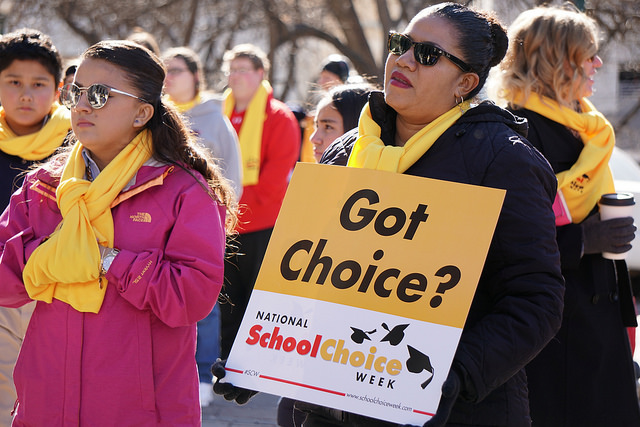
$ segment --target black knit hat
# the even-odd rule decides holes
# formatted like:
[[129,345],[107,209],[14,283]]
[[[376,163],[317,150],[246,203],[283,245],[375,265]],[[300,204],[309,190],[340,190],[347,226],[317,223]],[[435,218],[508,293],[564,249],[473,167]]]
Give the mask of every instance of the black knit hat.
[[347,63],[344,58],[339,55],[331,55],[325,59],[322,67],[322,71],[328,71],[338,76],[342,82],[346,82],[349,76],[349,67]]

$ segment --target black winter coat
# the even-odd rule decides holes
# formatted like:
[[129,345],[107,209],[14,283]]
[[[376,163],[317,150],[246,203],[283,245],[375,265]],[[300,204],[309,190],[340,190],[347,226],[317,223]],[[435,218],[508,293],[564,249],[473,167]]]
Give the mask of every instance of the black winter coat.
[[[547,343],[560,328],[564,288],[560,268],[560,259],[555,237],[555,221],[551,206],[555,196],[557,183],[549,164],[521,135],[527,130],[526,122],[490,103],[483,103],[467,112],[439,138],[425,154],[404,173],[412,175],[508,190],[495,232],[454,360],[454,365],[464,372],[462,392],[452,411],[448,426],[530,426],[526,379],[524,367]],[[381,127],[383,141],[388,144],[395,132],[395,112],[384,103],[381,92],[370,96],[371,115]],[[356,135],[351,132],[335,142],[321,162],[345,165]],[[474,201],[469,199],[469,209],[473,209]]]
[[[598,254],[581,256],[582,246],[582,233],[580,224],[569,224],[557,228],[557,240],[561,252],[562,270],[566,283],[565,303],[562,327],[557,335],[532,363],[526,369],[529,379],[531,410],[534,426],[640,426],[640,417],[631,349],[621,310],[621,301],[617,278],[628,274],[625,266],[606,259]],[[515,114],[528,118],[530,126],[528,138],[547,158],[556,173],[569,169],[576,161],[584,145],[581,139],[564,126],[529,110],[516,110]]]
[[[49,157],[39,160],[34,161],[26,160],[18,156],[14,156],[6,153],[0,149],[0,214],[8,207],[11,196],[17,189],[21,187],[22,183],[27,172],[39,164],[47,162],[55,153]],[[65,147],[69,146],[70,142],[69,138],[71,134],[70,130],[66,138],[61,143],[61,147]]]
[[21,187],[24,176],[24,172],[28,170],[35,162],[25,160],[19,157],[10,155],[0,150],[0,213],[2,213],[9,204],[10,198],[14,191]]

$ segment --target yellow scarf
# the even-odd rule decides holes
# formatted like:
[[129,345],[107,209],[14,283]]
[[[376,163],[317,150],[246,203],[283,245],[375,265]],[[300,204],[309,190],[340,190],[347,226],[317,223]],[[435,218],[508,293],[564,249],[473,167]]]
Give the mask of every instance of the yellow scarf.
[[50,117],[44,126],[37,132],[31,134],[20,136],[16,136],[7,123],[4,109],[0,106],[0,150],[8,154],[32,161],[37,160],[41,160],[51,155],[61,145],[71,126],[70,121],[70,112],[67,108],[55,103],[52,108]]
[[470,107],[470,103],[466,100],[440,116],[427,125],[409,139],[403,147],[385,145],[380,138],[381,129],[371,116],[369,104],[366,104],[360,116],[358,138],[355,143],[348,161],[348,166],[402,173],[417,161],[450,126],[458,120]]
[[197,94],[195,98],[185,103],[179,103],[175,101],[169,96],[168,97],[168,98],[176,107],[180,113],[185,113],[185,112],[190,110],[197,105],[201,103],[201,99],[200,94]]
[[523,104],[515,100],[517,105],[522,105],[526,108],[578,132],[584,144],[583,148],[576,162],[570,169],[556,174],[559,189],[564,197],[574,223],[581,223],[597,203],[602,194],[614,192],[614,183],[611,171],[609,167],[609,162],[615,143],[615,134],[612,126],[606,118],[585,98],[580,100],[581,114],[569,108],[562,106],[552,99],[534,94]]
[[114,228],[110,205],[143,164],[150,158],[152,148],[150,131],[144,129],[122,150],[92,182],[83,179],[85,172],[85,164],[82,154],[83,147],[78,141],[73,148],[56,191],[57,202],[63,218],[54,233],[36,249],[26,263],[23,273],[23,280],[27,291],[31,298],[51,303],[54,298],[69,304],[78,311],[98,313],[102,304],[106,290],[106,283],[100,283],[100,255],[98,244],[113,248],[114,236]]
[[[256,93],[248,105],[238,136],[243,164],[243,186],[254,185],[258,183],[260,168],[260,160],[263,128],[266,117],[266,107],[268,98],[272,91],[271,87],[267,81],[263,80]],[[235,100],[232,90],[227,89],[224,94],[224,112],[227,117],[231,118],[235,105]]]

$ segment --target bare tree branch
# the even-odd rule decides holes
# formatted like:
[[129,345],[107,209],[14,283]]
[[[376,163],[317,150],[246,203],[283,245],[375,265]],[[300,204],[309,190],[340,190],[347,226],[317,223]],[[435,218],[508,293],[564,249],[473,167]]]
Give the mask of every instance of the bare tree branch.
[[[11,10],[6,17],[6,28],[15,28],[23,22],[39,19],[43,23],[60,20],[67,29],[85,42],[87,46],[105,38],[124,38],[138,25],[156,37],[162,49],[180,45],[190,46],[201,55],[208,83],[219,89],[224,80],[221,69],[224,52],[239,42],[253,42],[263,47],[272,61],[280,81],[281,95],[293,95],[294,89],[305,84],[300,79],[309,78],[309,70],[315,71],[328,47],[347,57],[358,73],[381,80],[386,56],[386,33],[392,29],[401,30],[419,10],[440,1],[423,0],[155,0],[0,0],[0,7],[11,2]],[[636,0],[585,0],[587,12],[598,22],[603,34],[601,46],[604,50],[612,40],[632,46],[640,44],[640,14]],[[496,0],[495,5],[512,10],[521,10],[542,3],[542,0]],[[551,0],[557,5],[562,0]],[[470,0],[457,0],[466,4]]]

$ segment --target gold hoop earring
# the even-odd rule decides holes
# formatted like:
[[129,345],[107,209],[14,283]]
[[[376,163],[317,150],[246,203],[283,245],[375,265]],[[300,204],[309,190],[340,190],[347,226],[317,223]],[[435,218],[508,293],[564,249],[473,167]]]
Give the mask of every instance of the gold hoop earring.
[[458,97],[454,95],[454,96],[456,103],[456,104],[462,113],[464,113],[464,108],[463,110],[462,103],[464,102],[464,98],[461,96],[460,95],[460,100],[458,103]]

